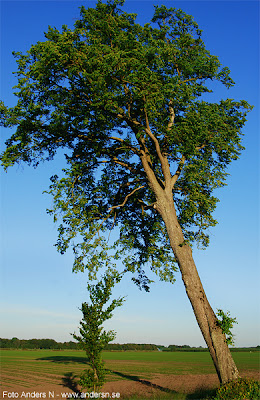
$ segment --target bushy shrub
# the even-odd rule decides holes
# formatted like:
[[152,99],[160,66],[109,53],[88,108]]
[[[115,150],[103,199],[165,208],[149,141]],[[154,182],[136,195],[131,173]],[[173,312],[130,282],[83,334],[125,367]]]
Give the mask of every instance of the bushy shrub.
[[79,383],[82,387],[83,388],[87,388],[95,391],[102,387],[105,381],[105,372],[104,363],[100,359],[100,364],[96,372],[92,369],[84,370],[80,377]]
[[240,399],[249,400],[260,400],[260,383],[252,379],[246,379],[240,378],[237,380],[235,380],[228,383],[224,384],[217,390],[215,400],[226,400],[231,399],[242,400]]

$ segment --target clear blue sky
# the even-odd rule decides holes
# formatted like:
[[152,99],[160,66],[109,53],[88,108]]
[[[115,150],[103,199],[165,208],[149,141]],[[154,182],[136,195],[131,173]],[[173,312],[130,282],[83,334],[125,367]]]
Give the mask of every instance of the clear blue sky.
[[[153,12],[153,4],[162,4],[182,9],[193,16],[203,31],[203,39],[211,53],[217,55],[224,66],[228,66],[236,86],[228,91],[218,87],[213,99],[227,98],[244,99],[255,106],[243,131],[245,150],[240,159],[231,166],[227,187],[219,190],[220,201],[215,215],[219,223],[211,232],[211,245],[206,251],[193,251],[201,278],[212,307],[230,311],[231,315],[237,318],[238,323],[234,330],[237,346],[255,346],[260,344],[259,214],[259,1],[136,1],[126,0],[124,10],[139,13],[138,22],[142,23],[149,22]],[[35,170],[24,165],[13,167],[6,173],[1,169],[1,262],[0,337],[38,338],[49,337],[60,341],[71,340],[70,333],[76,331],[82,313],[78,309],[87,298],[85,274],[72,274],[73,255],[69,252],[63,256],[57,253],[54,246],[57,228],[45,211],[51,204],[51,197],[41,194],[49,185],[49,177],[65,166],[60,155],[54,162],[44,164]],[[198,327],[178,272],[175,285],[156,281],[149,293],[140,292],[129,279],[122,282],[115,290],[115,296],[128,295],[124,306],[117,310],[107,327],[117,330],[117,342],[135,342],[140,343],[205,345]],[[16,82],[12,72],[16,70],[16,64],[12,55],[12,50],[24,52],[33,44],[44,39],[43,31],[47,31],[49,25],[60,29],[64,23],[71,27],[79,15],[79,5],[94,6],[95,2],[62,1],[1,1],[1,99],[9,106],[16,104],[12,89]],[[1,129],[1,150],[5,139],[10,135],[10,130]]]

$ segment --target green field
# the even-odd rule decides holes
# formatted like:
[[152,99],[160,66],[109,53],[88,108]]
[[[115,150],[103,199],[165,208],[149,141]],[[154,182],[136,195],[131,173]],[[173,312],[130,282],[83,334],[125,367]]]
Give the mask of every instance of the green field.
[[[59,351],[47,350],[1,350],[1,365],[2,387],[7,390],[15,385],[19,385],[25,388],[30,388],[44,383],[48,385],[60,384],[62,381],[66,386],[66,380],[71,382],[79,376],[82,370],[86,368],[86,357],[84,351],[69,351],[63,350]],[[135,381],[152,379],[156,375],[185,375],[208,374],[215,374],[215,370],[208,352],[116,352],[103,352],[103,358],[109,371],[107,377],[107,381],[111,382],[121,380]],[[259,352],[234,352],[233,357],[240,371],[259,371]]]

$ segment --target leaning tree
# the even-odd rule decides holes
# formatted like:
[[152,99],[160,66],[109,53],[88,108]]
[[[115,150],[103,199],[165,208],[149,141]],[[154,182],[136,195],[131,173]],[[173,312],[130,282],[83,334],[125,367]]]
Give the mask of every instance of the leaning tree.
[[[146,288],[150,284],[146,272],[149,266],[164,280],[173,281],[176,268],[180,270],[187,294],[196,318],[213,360],[220,382],[236,379],[239,375],[218,320],[208,301],[194,262],[191,245],[196,242],[205,247],[209,241],[207,229],[217,223],[212,215],[218,200],[215,196],[215,189],[225,185],[226,168],[231,161],[238,158],[241,150],[241,130],[251,107],[246,101],[222,100],[218,103],[205,101],[205,94],[211,92],[208,82],[219,81],[228,88],[234,84],[226,67],[222,68],[219,60],[206,49],[201,37],[201,32],[191,16],[180,10],[157,5],[151,22],[142,26],[135,22],[136,15],[122,12],[123,0],[110,0],[105,4],[98,0],[95,8],[81,8],[81,15],[73,30],[63,25],[62,32],[50,27],[46,35],[46,40],[33,45],[26,54],[16,53],[18,66],[17,105],[10,109],[1,102],[1,122],[6,127],[16,127],[1,157],[3,166],[7,168],[21,161],[36,165],[42,160],[52,159],[58,149],[64,148],[67,165],[61,178],[53,175],[50,191],[54,197],[53,214],[62,216],[57,245],[62,254],[71,243],[75,253],[74,269],[79,270],[91,266],[92,274],[110,261],[120,259],[126,271],[133,271],[136,283]],[[109,238],[113,246],[109,245],[107,231],[116,232]]]

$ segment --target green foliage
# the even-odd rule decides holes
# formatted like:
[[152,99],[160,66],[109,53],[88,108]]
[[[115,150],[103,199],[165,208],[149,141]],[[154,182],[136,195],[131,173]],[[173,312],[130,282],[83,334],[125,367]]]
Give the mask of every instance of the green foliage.
[[213,399],[218,400],[227,400],[232,399],[239,400],[244,399],[249,400],[258,400],[260,397],[260,383],[252,379],[247,379],[239,378],[239,379],[225,384],[220,387],[217,391],[216,397]]
[[[136,15],[124,12],[121,8],[123,1],[98,2],[95,8],[81,7],[80,17],[72,30],[63,25],[61,32],[51,26],[45,34],[46,40],[35,44],[24,54],[16,53],[18,83],[16,87],[17,104],[11,109],[0,103],[0,123],[6,127],[16,127],[1,156],[2,165],[7,168],[21,161],[35,165],[44,160],[52,159],[59,148],[66,149],[67,166],[62,177],[53,176],[49,193],[53,196],[53,207],[49,212],[56,222],[61,217],[57,247],[62,254],[71,244],[75,254],[74,271],[89,269],[91,278],[95,278],[96,270],[120,259],[125,270],[135,273],[135,282],[147,290],[151,281],[146,273],[148,265],[161,279],[174,282],[176,263],[163,222],[153,205],[159,199],[154,186],[172,195],[185,241],[205,247],[209,242],[208,229],[217,223],[212,215],[218,201],[214,194],[214,190],[225,185],[226,169],[230,162],[238,158],[241,151],[241,130],[245,123],[248,111],[252,108],[246,101],[222,100],[216,104],[205,100],[211,92],[208,83],[214,81],[229,87],[234,84],[227,68],[222,66],[218,58],[205,48],[201,31],[192,16],[179,9],[156,6],[152,21],[142,26],[135,21]],[[115,231],[112,245],[108,247],[106,231]]]
[[225,313],[220,309],[218,309],[217,312],[217,316],[221,318],[222,319],[218,319],[218,325],[222,328],[222,332],[226,335],[226,340],[228,345],[234,345],[234,336],[231,330],[233,327],[236,322],[237,324],[236,318],[231,318],[229,312]]
[[106,309],[102,309],[111,298],[113,285],[120,280],[119,274],[115,272],[107,272],[97,284],[88,285],[88,289],[90,297],[91,303],[83,303],[81,310],[83,314],[83,318],[80,324],[81,326],[79,330],[80,335],[73,334],[73,337],[78,341],[81,348],[85,350],[88,357],[88,362],[91,368],[85,371],[82,375],[79,383],[85,388],[96,391],[96,389],[103,386],[105,378],[105,373],[104,362],[102,361],[101,352],[109,342],[113,341],[116,335],[114,331],[105,331],[102,326],[104,322],[112,317],[112,313],[115,308],[121,306],[125,298],[114,299]]

